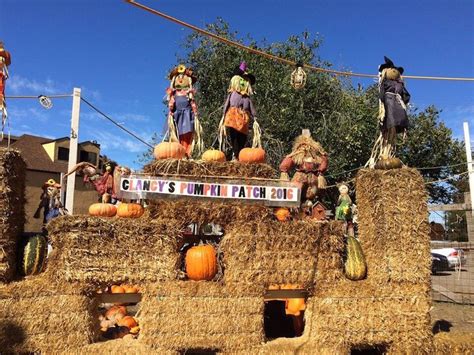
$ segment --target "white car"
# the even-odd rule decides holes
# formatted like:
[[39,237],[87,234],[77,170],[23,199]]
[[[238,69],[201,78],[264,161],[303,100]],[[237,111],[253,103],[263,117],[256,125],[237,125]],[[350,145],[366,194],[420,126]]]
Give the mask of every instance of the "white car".
[[431,253],[439,254],[443,255],[447,257],[449,266],[450,268],[461,267],[466,265],[466,258],[465,254],[463,250],[458,248],[453,248],[449,247],[447,248],[431,249]]

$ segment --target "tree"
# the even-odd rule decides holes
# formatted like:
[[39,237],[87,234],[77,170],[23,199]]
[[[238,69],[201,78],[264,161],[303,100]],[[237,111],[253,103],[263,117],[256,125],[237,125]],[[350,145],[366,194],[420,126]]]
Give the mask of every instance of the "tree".
[[[268,162],[277,167],[283,156],[290,151],[294,138],[300,134],[302,129],[307,128],[329,153],[330,163],[328,179],[330,183],[346,181],[354,177],[357,169],[364,165],[369,159],[372,147],[378,134],[378,90],[375,84],[364,89],[359,85],[356,89],[350,79],[312,71],[308,72],[306,88],[296,90],[290,86],[290,75],[293,68],[266,58],[245,52],[193,32],[183,43],[184,53],[178,60],[192,67],[198,78],[197,95],[200,117],[205,134],[205,146],[216,145],[218,123],[222,116],[222,108],[233,68],[243,60],[247,62],[249,69],[256,77],[254,101],[257,111],[257,116],[263,132],[263,143],[268,155]],[[462,161],[462,144],[452,138],[451,131],[439,122],[439,114],[433,106],[420,113],[413,112],[410,116],[412,127],[406,146],[399,147],[401,157],[408,165],[416,167],[447,165]],[[330,68],[331,64],[317,55],[322,42],[319,37],[310,40],[310,35],[305,32],[300,35],[291,36],[284,42],[267,43],[264,39],[260,44],[248,35],[247,40],[250,46],[290,60],[299,61],[323,68]],[[231,31],[227,23],[221,19],[207,26],[207,30],[231,40],[243,43],[236,31]],[[445,201],[453,191],[449,181],[445,186],[433,185],[429,187],[433,201]],[[432,180],[446,177],[453,173],[455,169],[422,170],[423,175]],[[337,196],[337,189],[332,189],[330,193]]]

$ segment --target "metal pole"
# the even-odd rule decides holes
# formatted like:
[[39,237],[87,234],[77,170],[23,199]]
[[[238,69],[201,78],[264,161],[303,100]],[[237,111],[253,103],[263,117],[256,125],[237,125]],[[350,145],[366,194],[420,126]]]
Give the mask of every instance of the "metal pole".
[[[471,215],[474,216],[474,180],[474,171],[472,163],[472,153],[471,149],[470,138],[469,127],[468,122],[464,122],[463,124],[464,132],[464,136],[466,152],[467,163],[469,180],[469,185],[471,209]],[[466,204],[469,201],[465,201]]]
[[[68,172],[77,164],[78,146],[79,116],[80,116],[81,88],[74,88],[73,95],[73,99],[71,120],[71,124],[70,143],[69,149]],[[76,174],[74,173],[69,175],[67,180],[66,199],[66,203],[65,207],[70,212],[68,213],[73,214],[75,184]]]

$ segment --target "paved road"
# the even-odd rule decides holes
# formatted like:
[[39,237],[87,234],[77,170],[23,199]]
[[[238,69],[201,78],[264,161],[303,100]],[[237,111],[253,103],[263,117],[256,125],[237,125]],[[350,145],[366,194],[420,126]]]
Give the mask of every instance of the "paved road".
[[433,293],[433,297],[435,300],[446,301],[453,297],[458,303],[474,304],[474,250],[472,250],[466,253],[467,263],[460,271],[444,271],[432,276]]

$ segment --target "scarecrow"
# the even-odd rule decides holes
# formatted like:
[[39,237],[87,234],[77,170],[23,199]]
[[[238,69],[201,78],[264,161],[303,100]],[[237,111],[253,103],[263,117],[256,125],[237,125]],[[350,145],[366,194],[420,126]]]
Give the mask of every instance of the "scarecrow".
[[379,66],[379,112],[380,134],[373,149],[371,157],[368,163],[369,167],[388,169],[401,167],[402,163],[398,158],[395,158],[395,149],[397,134],[403,133],[404,138],[408,128],[407,105],[410,99],[410,95],[406,89],[401,76],[405,70],[401,67],[396,67],[392,61],[388,58],[384,56],[385,62]]
[[40,197],[40,203],[34,215],[34,218],[39,218],[41,210],[43,208],[43,224],[47,223],[56,217],[67,214],[67,210],[63,206],[60,200],[60,194],[61,184],[56,183],[54,179],[49,179],[42,187],[43,191]]
[[8,71],[7,67],[11,64],[11,57],[9,52],[5,50],[3,42],[0,41],[0,113],[2,124],[2,131],[0,139],[1,141],[3,138],[4,130],[7,118],[7,114],[5,96],[5,83],[8,78]]
[[302,206],[307,207],[311,207],[320,190],[326,188],[326,181],[323,174],[327,169],[328,163],[328,159],[327,154],[320,144],[320,143],[312,139],[309,131],[304,130],[304,133],[295,139],[292,152],[284,158],[280,165],[281,180],[289,180],[288,172],[294,167],[296,167],[296,171],[291,181],[296,182],[302,185]]
[[95,189],[101,198],[103,195],[114,196],[114,180],[113,176],[115,168],[115,164],[108,162],[104,165],[105,172],[101,175],[93,164],[86,162],[82,162],[75,165],[68,173],[64,175],[64,179],[71,174],[76,172],[80,173],[84,175],[83,181],[92,185]]
[[224,104],[223,117],[219,126],[220,136],[225,136],[229,139],[232,149],[232,160],[237,160],[240,152],[246,145],[250,121],[253,120],[254,127],[258,127],[256,120],[256,110],[250,97],[253,93],[252,87],[255,83],[255,77],[251,74],[247,72],[247,66],[244,61],[239,66],[234,69],[228,90],[228,95]]
[[335,219],[344,221],[346,225],[346,232],[349,234],[354,235],[354,231],[352,221],[352,208],[353,206],[352,201],[348,193],[349,189],[347,185],[343,184],[339,186],[339,190],[340,194],[337,203],[335,214]]
[[166,89],[169,112],[168,115],[168,128],[169,136],[171,141],[178,141],[185,148],[187,157],[190,157],[196,144],[199,151],[202,149],[202,129],[198,117],[197,107],[194,96],[195,92],[193,85],[198,80],[193,74],[192,69],[181,64],[172,70],[169,76],[170,81],[170,87]]

